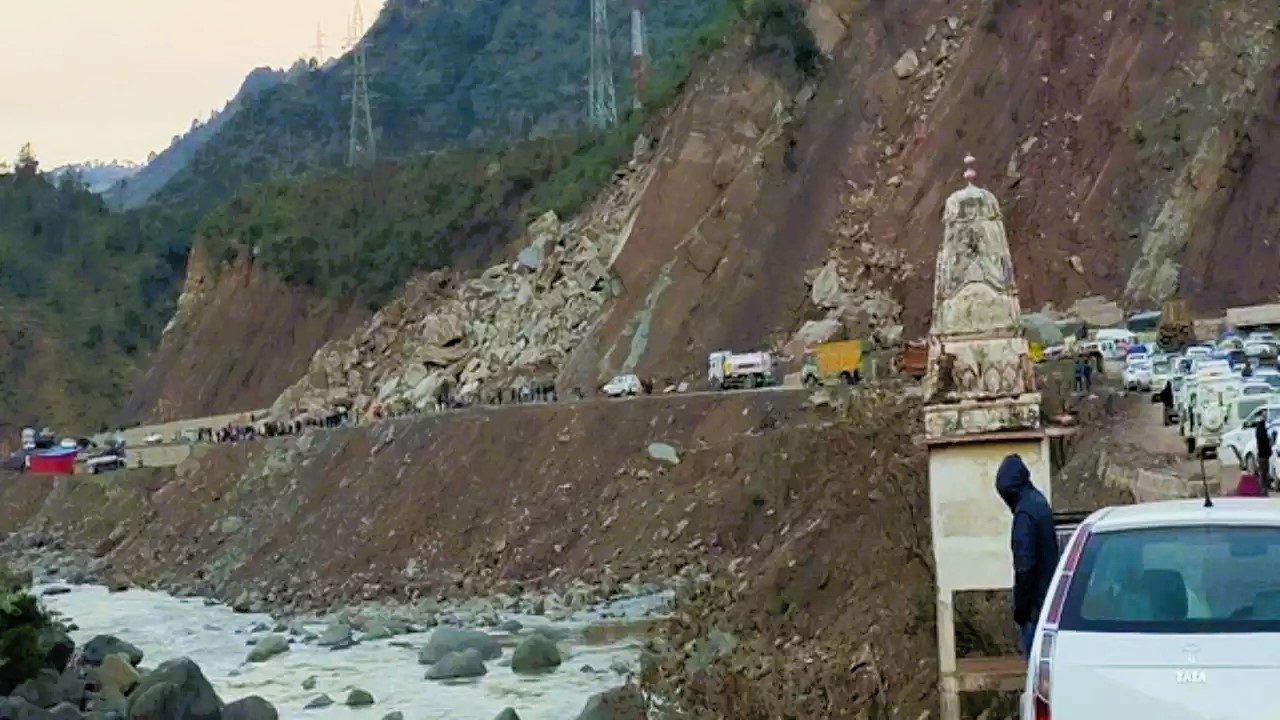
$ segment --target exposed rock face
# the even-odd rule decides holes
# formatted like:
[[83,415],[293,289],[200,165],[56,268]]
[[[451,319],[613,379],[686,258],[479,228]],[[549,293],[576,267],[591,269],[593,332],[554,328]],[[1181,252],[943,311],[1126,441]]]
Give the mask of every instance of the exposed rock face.
[[432,409],[448,397],[482,401],[486,392],[501,388],[514,388],[531,381],[553,382],[555,371],[579,341],[612,292],[613,280],[608,269],[618,227],[624,222],[626,187],[623,183],[621,197],[575,222],[563,223],[549,212],[528,226],[524,249],[516,262],[495,265],[477,277],[462,281],[439,271],[415,278],[400,299],[378,312],[366,328],[351,338],[328,343],[317,352],[305,377],[283,393],[272,408],[277,417],[309,412],[323,413],[336,404],[351,404],[361,413],[377,405],[391,411]]

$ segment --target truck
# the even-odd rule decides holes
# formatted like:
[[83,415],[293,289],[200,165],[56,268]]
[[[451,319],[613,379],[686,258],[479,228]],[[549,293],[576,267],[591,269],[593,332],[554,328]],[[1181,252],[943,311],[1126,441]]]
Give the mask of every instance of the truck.
[[774,385],[772,354],[764,352],[736,353],[722,350],[710,353],[708,360],[708,383],[713,389],[752,388]]
[[857,339],[817,344],[805,353],[802,375],[804,384],[808,386],[815,386],[836,381],[851,385],[861,380],[862,344]]
[[1157,343],[1162,350],[1171,353],[1178,352],[1195,342],[1193,320],[1185,300],[1172,300],[1164,304],[1160,313],[1157,329]]

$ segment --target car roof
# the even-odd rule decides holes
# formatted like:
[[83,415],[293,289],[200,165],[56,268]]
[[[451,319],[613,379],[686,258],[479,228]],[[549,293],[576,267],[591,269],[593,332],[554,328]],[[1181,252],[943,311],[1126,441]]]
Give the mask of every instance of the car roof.
[[1093,532],[1098,533],[1127,530],[1206,525],[1247,525],[1280,526],[1280,498],[1240,498],[1225,497],[1214,499],[1212,507],[1204,507],[1204,499],[1191,499],[1144,503],[1108,507],[1097,511],[1087,520],[1093,522]]

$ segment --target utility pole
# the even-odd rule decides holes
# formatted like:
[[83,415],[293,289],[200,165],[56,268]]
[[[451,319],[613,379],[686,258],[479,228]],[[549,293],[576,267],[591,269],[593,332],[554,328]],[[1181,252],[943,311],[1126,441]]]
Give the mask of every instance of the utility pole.
[[351,43],[353,50],[353,82],[348,164],[353,167],[361,163],[372,162],[376,157],[375,136],[371,112],[365,46],[360,40],[360,34],[363,29],[363,20],[361,8],[357,1],[352,20],[351,35]]
[[632,108],[638,110],[642,107],[645,92],[647,73],[647,56],[645,44],[646,34],[644,15],[644,0],[631,0],[631,44],[632,48],[631,65],[632,87]]
[[589,122],[595,128],[602,129],[614,126],[617,122],[616,98],[611,58],[611,44],[606,0],[592,0],[591,9],[591,33],[589,89]]
[[324,35],[322,31],[320,23],[317,23],[316,32],[315,57],[317,64],[323,63],[325,57],[324,52]]

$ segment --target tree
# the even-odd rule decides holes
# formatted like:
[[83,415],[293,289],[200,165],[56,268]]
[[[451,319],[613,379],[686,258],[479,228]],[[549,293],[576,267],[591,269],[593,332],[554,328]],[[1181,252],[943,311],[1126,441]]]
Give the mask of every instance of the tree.
[[34,154],[31,144],[28,142],[23,145],[19,152],[15,166],[15,171],[20,175],[35,175],[40,164]]

